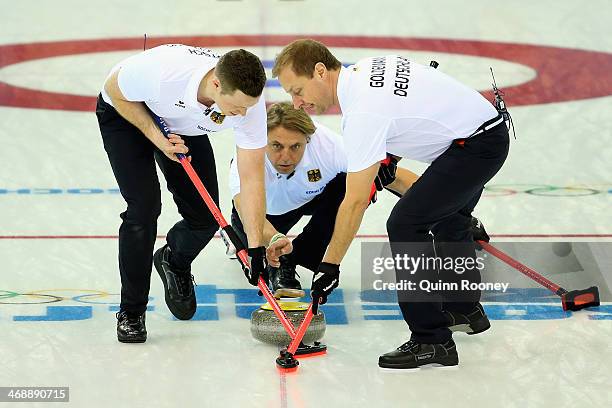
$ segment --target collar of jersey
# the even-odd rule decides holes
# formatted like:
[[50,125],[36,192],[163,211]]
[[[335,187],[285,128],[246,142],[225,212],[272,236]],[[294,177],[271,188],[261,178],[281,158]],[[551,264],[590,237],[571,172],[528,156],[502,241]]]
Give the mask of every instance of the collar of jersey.
[[[286,179],[290,175],[288,174],[283,174],[278,172],[273,165],[269,159],[266,154],[265,160],[266,164],[266,170],[270,172],[268,173],[271,174],[275,180]],[[299,165],[295,167],[294,174],[298,169],[300,163],[297,164]]]
[[205,74],[215,67],[203,67],[199,69],[196,69],[190,79],[186,88],[184,96],[186,104],[192,107],[205,111],[208,108],[197,100],[197,93],[199,85],[203,78]]
[[350,70],[352,66],[347,67],[341,66],[337,84],[337,88],[336,92],[341,111],[342,111],[343,101],[345,94],[345,89],[347,85],[351,72]]

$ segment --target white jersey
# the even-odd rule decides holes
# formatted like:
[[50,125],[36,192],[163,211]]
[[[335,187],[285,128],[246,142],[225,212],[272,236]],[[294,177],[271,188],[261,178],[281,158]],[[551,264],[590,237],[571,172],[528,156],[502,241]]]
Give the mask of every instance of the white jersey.
[[[208,107],[198,102],[197,97],[198,86],[205,75],[215,67],[220,57],[208,49],[177,44],[169,44],[156,47],[130,57],[113,67],[109,76],[118,70],[118,86],[127,100],[144,102],[150,110],[165,120],[172,133],[184,136],[194,136],[212,133],[229,128],[234,128],[236,144],[239,148],[254,149],[263,147],[267,144],[266,131],[266,114],[264,97],[260,97],[257,104],[248,109],[245,116],[224,116],[216,104]],[[111,99],[102,88],[102,97],[106,103],[112,104]]]
[[[322,192],[327,184],[339,173],[346,172],[347,166],[342,140],[339,135],[322,125],[315,122],[316,130],[312,136],[310,142],[306,145],[303,157],[296,167],[294,172],[290,175],[278,173],[266,155],[265,166],[266,212],[270,215],[280,215],[300,207],[313,199]],[[232,197],[236,196],[240,191],[240,182],[235,156],[230,168],[229,184]]]
[[436,69],[418,64],[398,55],[391,55],[364,59],[347,68],[341,68],[337,88],[338,98],[342,114],[342,133],[347,155],[349,172],[360,171],[385,158],[387,152],[401,157],[429,163],[434,160],[448,148],[454,139],[466,138],[485,122],[497,116],[497,111],[482,95]]

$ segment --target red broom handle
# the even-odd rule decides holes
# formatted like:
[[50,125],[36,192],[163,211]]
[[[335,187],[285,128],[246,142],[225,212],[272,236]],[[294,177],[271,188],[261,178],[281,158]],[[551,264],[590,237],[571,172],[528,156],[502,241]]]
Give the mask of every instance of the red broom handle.
[[[211,213],[221,228],[226,228],[228,224],[221,212],[201,181],[185,154],[178,153],[176,155],[185,171],[199,193]],[[295,328],[274,297],[262,277],[260,275],[257,286],[273,309],[276,315],[292,339],[296,336]],[[153,113],[149,111],[153,119],[156,123],[166,138],[171,131],[164,120]],[[240,249],[237,254],[239,260],[244,267],[250,268],[247,253],[245,249]]]

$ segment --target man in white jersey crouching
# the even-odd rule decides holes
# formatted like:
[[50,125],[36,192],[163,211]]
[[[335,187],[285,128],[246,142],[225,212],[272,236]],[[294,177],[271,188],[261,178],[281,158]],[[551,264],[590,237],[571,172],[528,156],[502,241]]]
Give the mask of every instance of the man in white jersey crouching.
[[[263,236],[264,242],[271,242],[267,248],[279,251],[282,256],[269,256],[268,274],[275,297],[301,297],[305,295],[296,276],[296,264],[315,272],[320,263],[331,239],[338,208],[344,197],[346,177],[346,157],[340,136],[326,127],[312,120],[306,112],[295,108],[288,101],[269,106],[267,113],[268,143],[266,149],[265,174],[267,219],[264,226]],[[236,160],[232,160],[230,172],[230,188],[233,198],[232,224],[239,236],[245,238],[240,215],[249,202],[241,193]],[[291,241],[285,235],[302,217],[308,215],[312,216],[300,234]],[[403,185],[415,180],[417,176],[402,168]],[[394,185],[391,180],[380,184]],[[279,259],[276,265],[272,259]]]

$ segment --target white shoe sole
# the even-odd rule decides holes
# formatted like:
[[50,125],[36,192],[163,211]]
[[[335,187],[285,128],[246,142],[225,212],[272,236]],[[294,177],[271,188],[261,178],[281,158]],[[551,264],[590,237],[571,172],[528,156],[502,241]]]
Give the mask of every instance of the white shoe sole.
[[431,370],[433,369],[440,370],[440,369],[445,371],[449,370],[453,371],[459,369],[459,365],[448,366],[437,363],[431,363],[426,365],[420,366],[416,368],[395,368],[379,367],[379,371],[387,373],[400,373],[417,372],[420,370]]

